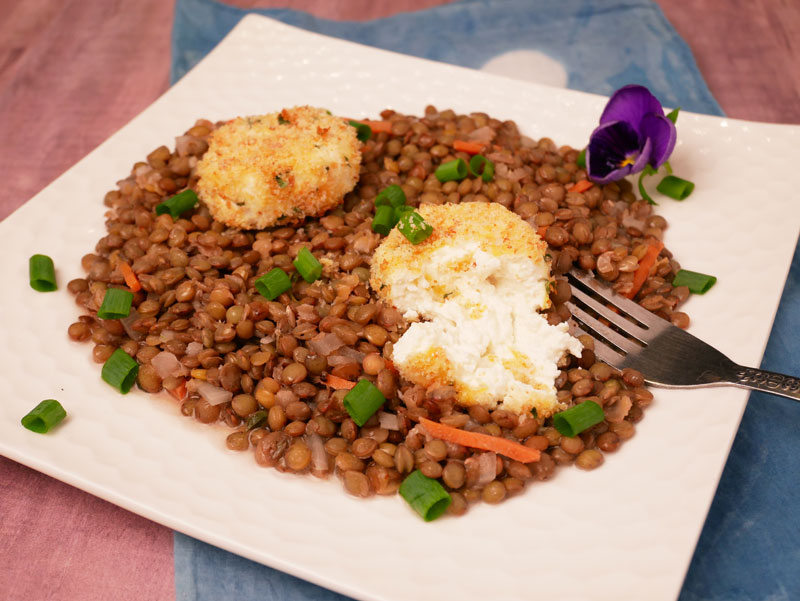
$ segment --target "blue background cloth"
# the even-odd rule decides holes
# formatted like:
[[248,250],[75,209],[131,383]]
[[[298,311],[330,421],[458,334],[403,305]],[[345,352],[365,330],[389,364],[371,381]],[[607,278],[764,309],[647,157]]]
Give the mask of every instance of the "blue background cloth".
[[[513,50],[526,49],[539,51],[561,63],[568,74],[568,88],[608,95],[626,83],[644,84],[667,106],[679,106],[692,112],[723,115],[698,70],[690,51],[655,3],[648,0],[540,0],[534,4],[528,0],[464,0],[432,9],[364,22],[328,21],[294,10],[274,9],[251,11],[318,33],[412,55],[478,69],[495,56]],[[680,595],[680,601],[790,601],[800,599],[800,495],[798,488],[800,448],[800,407],[794,401],[760,393],[752,394]],[[176,597],[180,601],[274,601],[341,601],[347,598],[175,532]],[[177,0],[173,33],[171,79],[176,82],[229,32],[247,12],[210,0]],[[800,352],[800,250],[796,253],[761,367],[788,374],[800,374],[797,359]]]

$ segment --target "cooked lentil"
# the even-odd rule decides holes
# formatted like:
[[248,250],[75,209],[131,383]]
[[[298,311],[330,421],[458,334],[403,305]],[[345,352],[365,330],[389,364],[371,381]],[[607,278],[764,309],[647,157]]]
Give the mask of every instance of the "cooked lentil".
[[[359,185],[327,214],[293,225],[252,232],[233,229],[215,221],[202,203],[175,221],[168,215],[155,216],[154,207],[172,194],[197,185],[196,164],[208,147],[206,137],[220,125],[201,119],[178,140],[174,151],[160,145],[103,199],[108,211],[105,234],[81,262],[87,275],[66,285],[86,313],[68,327],[70,339],[93,343],[92,359],[102,364],[117,347],[125,349],[140,362],[139,388],[154,393],[164,389],[179,397],[187,378],[230,392],[230,401],[212,404],[191,386],[180,401],[180,413],[203,423],[220,423],[233,430],[226,437],[226,447],[239,452],[251,448],[259,465],[324,477],[337,473],[348,493],[359,497],[395,494],[403,477],[415,469],[440,480],[453,497],[448,514],[462,516],[475,501],[498,503],[532,483],[550,479],[559,464],[594,469],[631,436],[653,398],[637,371],[616,369],[595,360],[592,340],[585,337],[582,357],[564,359],[556,386],[565,405],[591,399],[605,408],[606,420],[575,438],[562,437],[548,421],[479,406],[457,407],[450,387],[426,390],[399,379],[391,364],[392,348],[407,326],[398,310],[384,305],[368,287],[370,258],[381,238],[370,230],[376,194],[387,185],[401,185],[410,204],[456,202],[498,202],[538,229],[548,244],[554,278],[548,320],[554,324],[570,318],[565,305],[572,293],[562,275],[574,265],[593,270],[621,293],[627,290],[650,239],[661,238],[668,224],[623,181],[576,192],[567,188],[587,175],[576,164],[578,150],[522,136],[513,121],[500,121],[482,113],[460,115],[428,106],[422,118],[384,111],[381,118],[392,122],[392,134],[377,133],[363,146]],[[543,452],[539,462],[524,464],[496,456],[494,479],[479,468],[482,452],[427,437],[415,424],[423,416],[460,428],[510,438]],[[682,328],[689,327],[689,316],[676,309],[688,298],[688,289],[668,284],[680,266],[665,248],[636,297],[638,303]],[[328,375],[353,381],[367,377],[388,399],[380,411],[392,418],[384,422],[378,413],[359,428],[343,408],[344,391],[328,387]],[[486,142],[486,155],[497,166],[491,182],[473,178],[442,183],[432,174],[441,163],[471,157],[452,148],[458,138]],[[108,287],[126,285],[118,266],[123,259],[131,265],[143,287],[134,295],[133,312],[125,321],[97,319],[96,312]],[[255,292],[254,281],[276,266],[292,276],[292,288],[271,302]],[[304,246],[325,263],[323,277],[311,284],[296,276],[293,260]],[[172,353],[183,367],[182,373],[161,374],[151,362],[162,350]],[[248,419],[259,411],[264,412],[248,432]]]

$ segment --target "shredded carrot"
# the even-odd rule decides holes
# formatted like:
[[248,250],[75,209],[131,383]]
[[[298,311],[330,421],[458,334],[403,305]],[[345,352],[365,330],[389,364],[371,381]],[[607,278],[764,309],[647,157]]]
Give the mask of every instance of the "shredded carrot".
[[450,426],[421,417],[420,422],[429,434],[435,438],[465,446],[494,452],[523,463],[531,463],[539,460],[541,454],[539,450],[524,445],[504,438],[464,430]]
[[186,397],[187,390],[186,385],[186,381],[184,378],[177,387],[173,389],[168,391],[172,396],[176,398],[176,400],[181,401]]
[[542,225],[537,228],[537,234],[538,234],[540,238],[544,239],[547,230],[549,226],[547,225]]
[[370,127],[372,133],[392,133],[392,121],[379,121],[363,120],[359,122]]
[[325,384],[330,387],[336,390],[343,389],[349,390],[353,388],[357,383],[337,376],[332,375],[328,375]]
[[453,140],[453,146],[454,150],[463,152],[474,155],[481,153],[485,145],[479,142],[459,140]]
[[651,268],[655,263],[659,254],[664,247],[663,241],[655,241],[650,244],[646,252],[639,262],[637,270],[634,272],[633,287],[624,295],[632,300],[639,291],[647,279]]
[[128,263],[124,261],[119,261],[119,267],[126,283],[132,292],[138,292],[142,287],[138,278]]
[[590,181],[585,179],[577,182],[568,187],[567,190],[569,192],[574,192],[581,193],[589,189],[595,185]]

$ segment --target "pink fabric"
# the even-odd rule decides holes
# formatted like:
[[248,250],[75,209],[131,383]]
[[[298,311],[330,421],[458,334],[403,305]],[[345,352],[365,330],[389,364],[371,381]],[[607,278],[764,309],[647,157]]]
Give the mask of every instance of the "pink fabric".
[[45,476],[0,456],[0,508],[0,597],[5,601],[65,600],[98,601],[137,599],[152,601],[175,601],[175,592],[173,574],[172,531],[70,486]]
[[[103,0],[0,0],[0,144],[1,220],[156,99],[168,86],[169,44],[173,4],[170,0],[140,0],[120,3]],[[0,599],[11,601],[174,600],[172,531],[4,458],[0,459]],[[718,4],[700,0],[656,0],[691,48],[712,92],[730,117],[800,124],[800,47],[789,33],[800,31],[800,3],[783,0],[730,0],[721,12]],[[368,0],[293,0],[230,0],[242,7],[290,7],[334,19],[369,19],[442,4],[449,0],[395,0],[391,3]]]

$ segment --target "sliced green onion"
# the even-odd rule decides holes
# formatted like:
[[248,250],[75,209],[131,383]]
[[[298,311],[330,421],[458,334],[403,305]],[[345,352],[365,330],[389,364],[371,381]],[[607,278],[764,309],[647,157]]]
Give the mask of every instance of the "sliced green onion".
[[198,202],[198,198],[195,192],[190,189],[186,189],[156,206],[155,211],[158,216],[168,212],[172,216],[173,220],[177,220],[181,214],[195,206]]
[[704,294],[717,282],[717,277],[687,270],[681,269],[677,273],[671,284],[675,287],[682,286],[687,286],[692,293],[699,294]]
[[409,504],[426,522],[434,520],[443,514],[451,503],[452,498],[437,480],[427,477],[418,469],[405,478],[399,488],[399,493]]
[[249,431],[256,428],[260,427],[266,423],[268,419],[268,415],[267,411],[261,410],[256,411],[249,415],[246,424],[246,430]]
[[553,416],[553,426],[564,436],[573,437],[590,427],[604,420],[604,412],[601,406],[593,401],[585,401],[565,411],[558,413]]
[[362,426],[385,402],[386,399],[379,389],[367,379],[362,379],[347,393],[343,400],[343,404],[349,415],[358,426]]
[[280,268],[276,267],[256,280],[254,284],[257,291],[263,296],[270,300],[273,300],[291,288],[291,281],[287,273]]
[[480,176],[484,182],[488,182],[492,180],[494,175],[495,169],[493,162],[489,160],[484,156],[480,154],[476,154],[470,159],[469,166],[469,170],[475,177]]
[[310,251],[307,247],[302,247],[293,263],[297,271],[307,283],[312,283],[318,279],[322,273],[322,265]]
[[46,433],[63,420],[66,416],[66,412],[61,404],[57,400],[49,399],[41,402],[32,410],[21,419],[21,424],[26,428],[37,433]]
[[415,207],[407,205],[402,205],[404,206],[396,207],[394,210],[398,221],[406,215],[415,212]]
[[443,183],[448,181],[464,179],[468,173],[468,167],[465,161],[459,158],[440,165],[435,171],[435,175],[439,181]]
[[649,204],[654,205],[659,204],[655,202],[646,190],[643,183],[644,177],[657,173],[657,170],[653,168],[650,164],[646,164],[638,179],[638,188],[642,199],[646,200]]
[[356,128],[357,138],[360,142],[365,142],[369,140],[371,136],[371,128],[367,125],[353,120],[349,120],[348,124]]
[[372,221],[372,230],[384,236],[388,235],[392,228],[397,224],[398,218],[394,208],[389,205],[383,205],[376,207],[375,215]]
[[131,305],[134,297],[133,293],[127,290],[116,288],[108,288],[101,305],[97,312],[97,316],[102,319],[119,319],[127,317],[130,313]]
[[679,115],[680,107],[673,109],[670,113],[665,116],[675,124]]
[[379,192],[375,199],[375,203],[376,207],[381,206],[388,205],[394,208],[400,207],[406,204],[406,196],[402,188],[398,185],[390,185]]
[[657,186],[657,190],[664,195],[676,200],[683,200],[691,194],[695,185],[694,183],[683,179],[673,175],[666,175]]
[[576,159],[576,165],[582,169],[586,169],[586,148],[585,148],[580,151],[580,152]]
[[136,379],[138,373],[139,365],[136,360],[131,357],[122,349],[118,347],[104,364],[101,372],[101,376],[103,380],[124,394],[128,393]]
[[400,219],[398,225],[399,231],[414,245],[418,244],[428,238],[431,234],[433,230],[432,226],[426,222],[422,216],[415,211],[404,213]]
[[29,279],[30,285],[35,291],[46,292],[57,290],[54,265],[53,260],[48,256],[39,254],[35,254],[29,258]]

